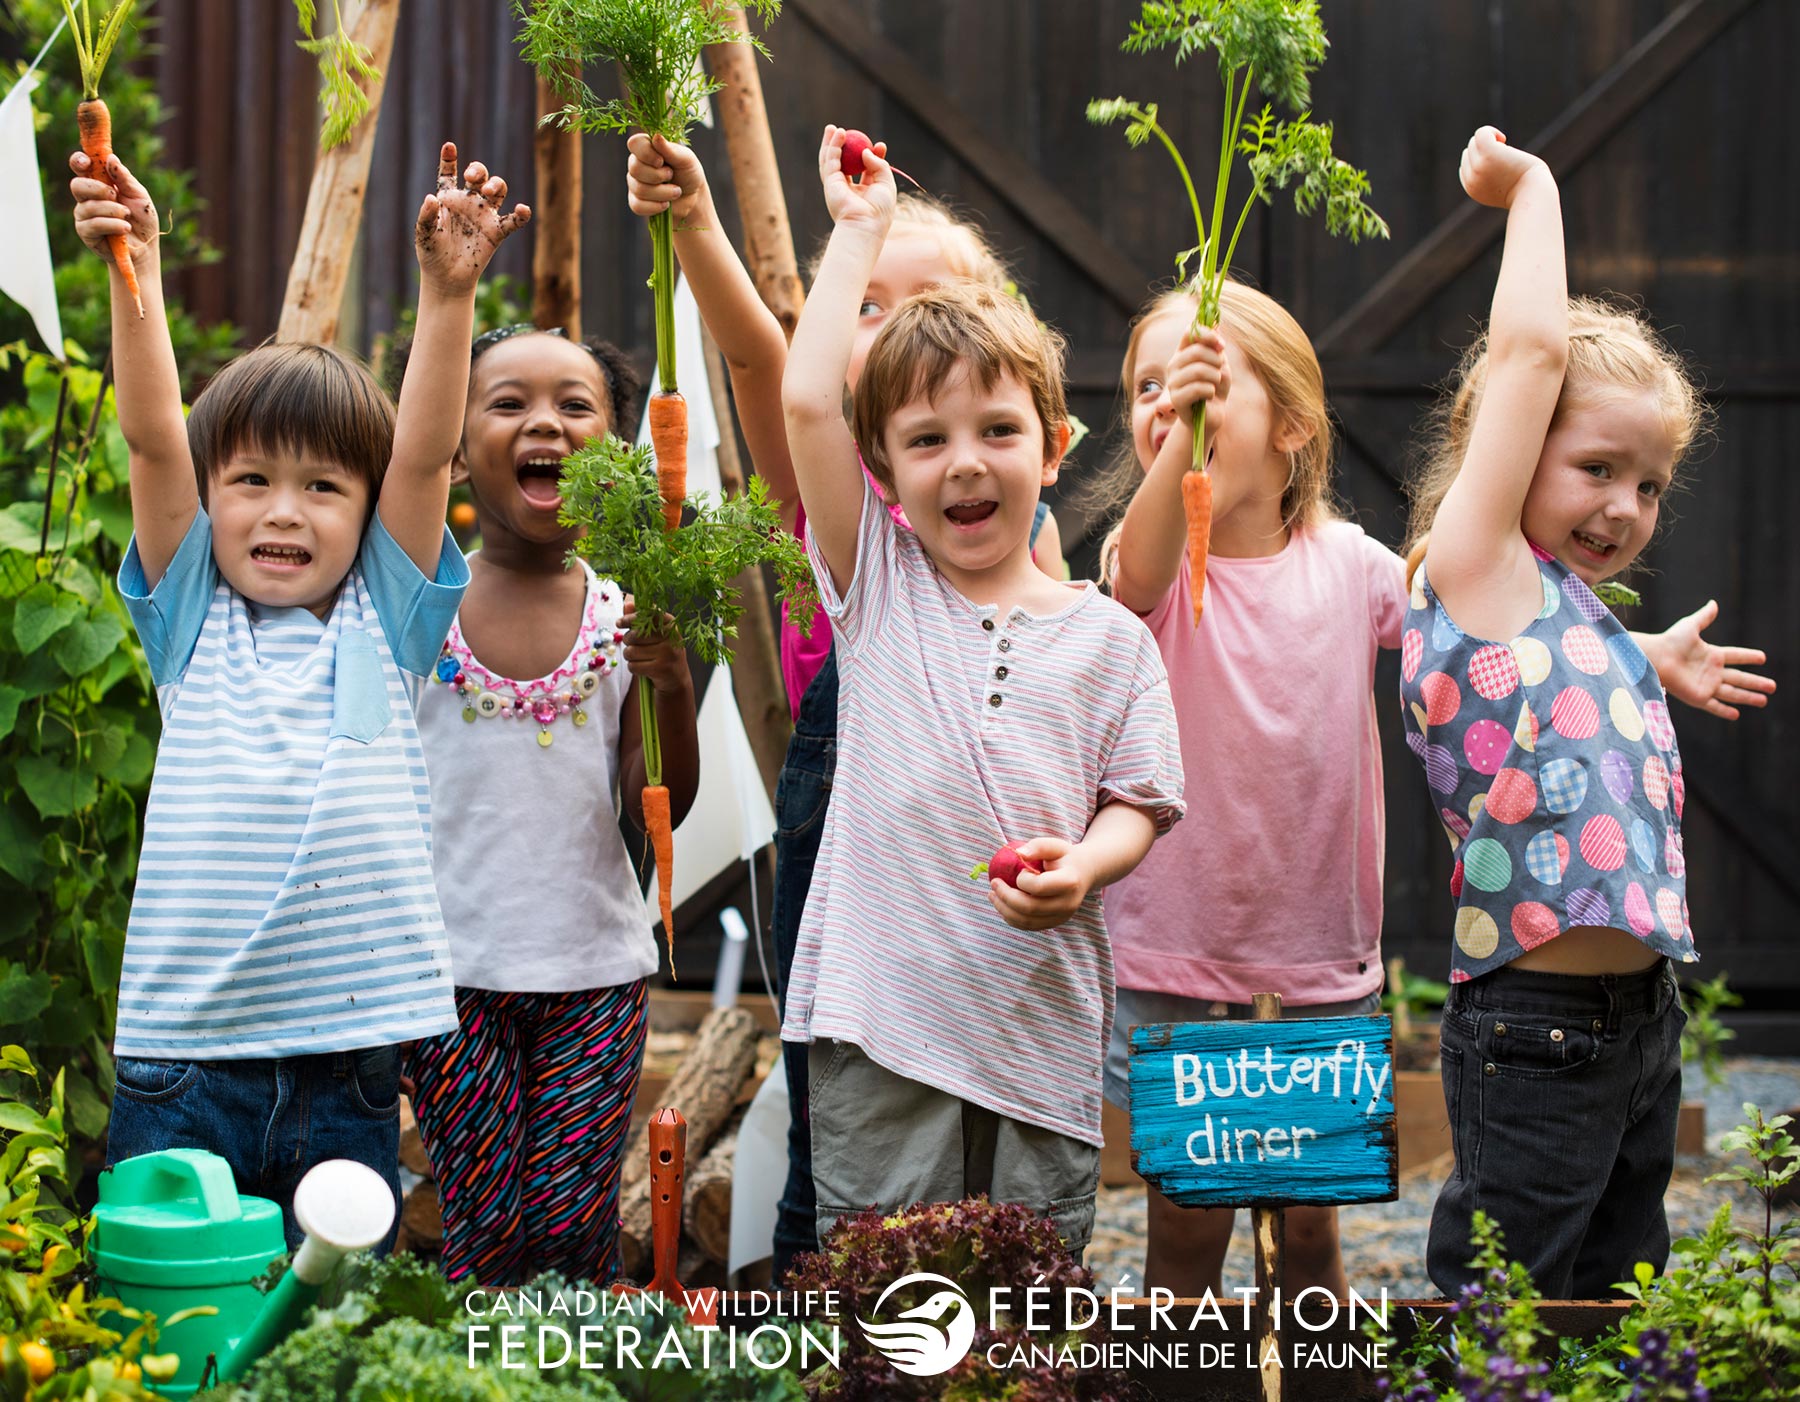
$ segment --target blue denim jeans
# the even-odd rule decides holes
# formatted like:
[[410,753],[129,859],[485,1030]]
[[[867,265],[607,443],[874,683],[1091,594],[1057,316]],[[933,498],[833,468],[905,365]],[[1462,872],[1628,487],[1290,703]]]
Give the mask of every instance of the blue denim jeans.
[[[107,1164],[170,1148],[196,1148],[213,1152],[230,1164],[239,1192],[272,1200],[281,1206],[289,1248],[295,1248],[302,1238],[292,1212],[293,1193],[305,1172],[322,1161],[341,1157],[363,1163],[383,1176],[399,1205],[399,1047],[390,1045],[345,1052],[278,1058],[200,1061],[119,1058],[116,1063],[116,1091],[107,1142]],[[384,1255],[393,1242],[393,1229],[377,1251]]]
[[1451,988],[1442,1019],[1442,1073],[1456,1164],[1435,1205],[1426,1260],[1431,1281],[1448,1297],[1477,1278],[1469,1266],[1471,1215],[1482,1210],[1501,1227],[1508,1256],[1525,1264],[1542,1295],[1552,1299],[1606,1298],[1645,1260],[1660,1273],[1671,1245],[1663,1203],[1673,1165],[1681,1085],[1680,1038],[1686,1019],[1673,973],[1665,961],[1633,975],[1574,976],[1503,968]]
[[[792,968],[801,919],[818,855],[835,767],[838,688],[837,658],[833,649],[804,694],[777,787],[775,802],[778,837],[772,921],[775,954],[784,1015],[787,983]],[[779,1288],[796,1255],[817,1250],[816,1211],[808,1114],[808,1045],[783,1042],[784,1067],[789,1090],[790,1114],[788,1178],[779,1202],[773,1246],[772,1279]]]

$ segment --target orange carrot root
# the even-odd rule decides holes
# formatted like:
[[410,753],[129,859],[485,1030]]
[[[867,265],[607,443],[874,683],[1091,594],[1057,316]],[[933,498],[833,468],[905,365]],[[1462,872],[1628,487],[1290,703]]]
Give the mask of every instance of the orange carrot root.
[[[110,111],[104,101],[96,98],[85,100],[78,105],[77,116],[83,153],[90,158],[90,173],[97,179],[107,180],[107,165],[114,153],[111,141]],[[140,320],[144,315],[140,289],[125,235],[111,235],[108,240],[108,245],[127,289],[131,294]]]
[[659,893],[659,907],[670,952],[670,975],[674,976],[673,952],[674,934],[672,915],[672,876],[674,860],[670,797],[667,787],[662,785],[646,785],[641,793],[645,831],[651,842],[656,864]]
[[1194,623],[1198,626],[1203,610],[1206,570],[1212,518],[1212,486],[1210,475],[1203,471],[1188,471],[1182,478],[1182,497],[1186,522]]
[[653,395],[649,402],[650,435],[656,461],[659,492],[662,501],[665,529],[672,531],[680,525],[682,505],[686,497],[688,445],[688,421],[685,398],[677,391],[662,391]]

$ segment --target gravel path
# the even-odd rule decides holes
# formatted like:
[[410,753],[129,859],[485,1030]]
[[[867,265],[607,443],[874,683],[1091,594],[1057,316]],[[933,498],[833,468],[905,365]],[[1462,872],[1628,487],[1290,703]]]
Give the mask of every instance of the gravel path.
[[[1709,1154],[1680,1158],[1665,1201],[1673,1238],[1703,1229],[1723,1199],[1730,1196],[1740,1217],[1753,1205],[1760,1217],[1761,1199],[1741,1183],[1705,1183],[1705,1177],[1727,1165],[1716,1153],[1720,1136],[1741,1122],[1743,1102],[1752,1102],[1771,1117],[1800,1105],[1800,1060],[1736,1058],[1727,1060],[1723,1082],[1714,1088],[1690,1076],[1687,1097],[1706,1101]],[[1368,1297],[1385,1287],[1393,1299],[1438,1297],[1424,1271],[1424,1253],[1430,1214],[1445,1169],[1428,1164],[1401,1178],[1399,1198],[1395,1202],[1349,1206],[1339,1211],[1347,1276],[1355,1289]],[[1135,1291],[1141,1288],[1145,1212],[1142,1188],[1100,1188],[1096,1230],[1085,1260],[1104,1289],[1119,1285]],[[1253,1283],[1248,1212],[1239,1213],[1225,1272],[1226,1291]],[[1788,1208],[1787,1216],[1800,1216],[1800,1209]]]

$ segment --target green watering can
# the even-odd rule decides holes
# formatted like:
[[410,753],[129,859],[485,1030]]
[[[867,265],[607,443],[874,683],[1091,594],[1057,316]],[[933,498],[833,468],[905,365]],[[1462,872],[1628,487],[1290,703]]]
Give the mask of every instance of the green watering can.
[[348,1160],[327,1160],[306,1173],[295,1191],[294,1212],[305,1238],[275,1290],[264,1296],[252,1284],[286,1248],[281,1210],[272,1200],[239,1194],[228,1163],[202,1150],[172,1149],[125,1160],[101,1175],[90,1252],[102,1292],[165,1320],[178,1311],[212,1305],[216,1314],[193,1316],[162,1332],[156,1349],[180,1355],[176,1378],[155,1388],[163,1395],[185,1399],[197,1390],[210,1365],[217,1381],[231,1381],[295,1327],[345,1253],[374,1245],[386,1236],[394,1217],[393,1193],[375,1170]]

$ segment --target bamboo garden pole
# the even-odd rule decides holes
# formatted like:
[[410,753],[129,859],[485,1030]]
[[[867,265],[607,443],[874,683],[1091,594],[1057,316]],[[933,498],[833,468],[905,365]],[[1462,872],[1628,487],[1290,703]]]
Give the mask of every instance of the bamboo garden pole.
[[344,297],[362,215],[377,123],[398,19],[400,0],[366,0],[345,24],[349,37],[367,50],[377,77],[360,81],[372,107],[345,143],[318,153],[296,253],[291,266],[276,337],[277,341],[330,344],[337,340]]
[[[540,328],[563,327],[572,341],[581,337],[581,226],[583,183],[581,133],[551,124],[538,125],[533,140],[535,173],[532,274],[533,289],[532,322]],[[536,86],[539,115],[561,110],[562,104],[549,84],[540,76]]]

